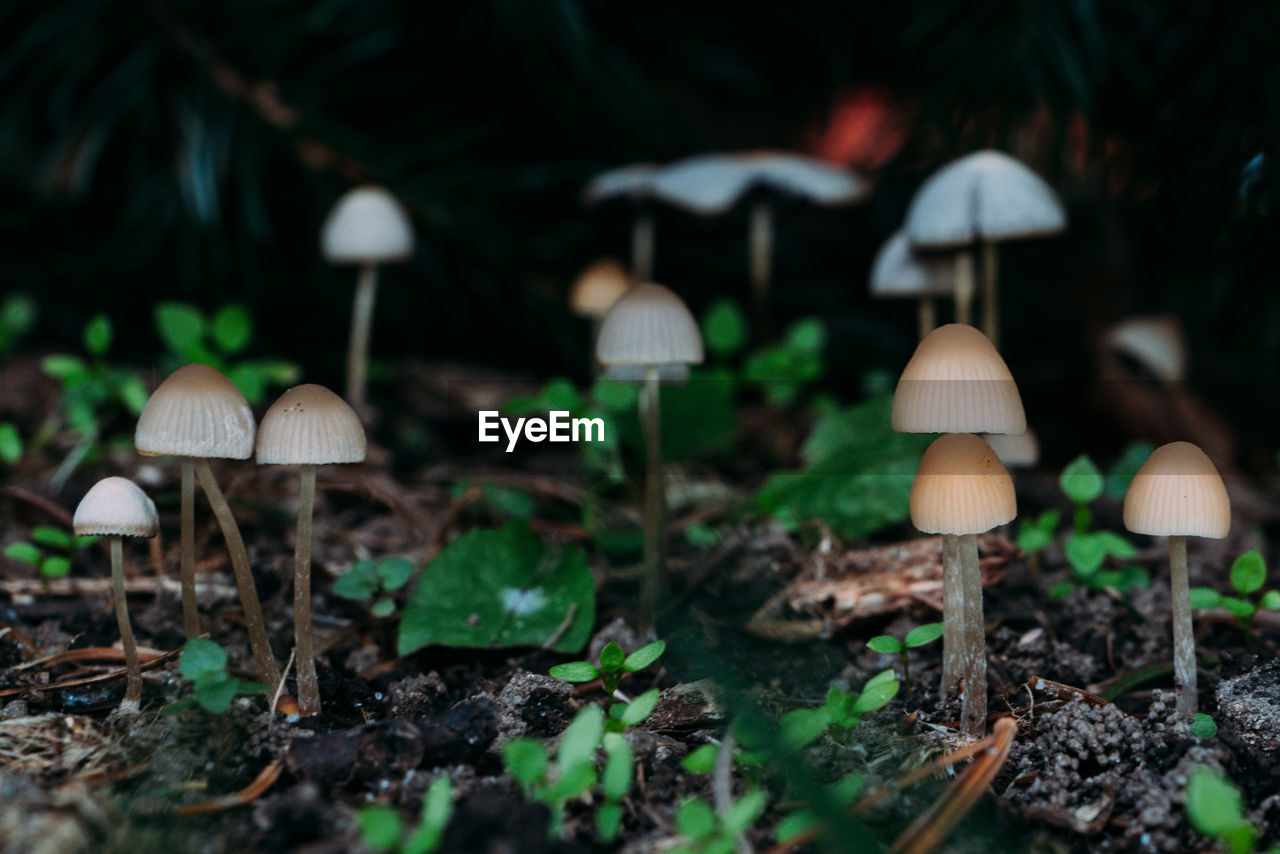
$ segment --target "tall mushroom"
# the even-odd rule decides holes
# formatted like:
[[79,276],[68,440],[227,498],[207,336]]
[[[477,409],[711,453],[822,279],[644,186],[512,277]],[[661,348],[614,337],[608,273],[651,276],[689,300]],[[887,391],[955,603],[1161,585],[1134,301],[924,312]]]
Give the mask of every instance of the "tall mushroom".
[[360,409],[364,406],[369,342],[377,288],[377,269],[379,265],[407,260],[413,252],[414,238],[409,217],[399,202],[386,189],[376,186],[361,186],[348,191],[336,203],[324,222],[321,241],[322,253],[329,262],[336,264],[357,264],[359,270],[353,306],[347,361],[347,396],[355,408]]
[[[917,300],[918,314],[918,337],[922,338],[937,326],[934,298],[954,295],[956,288],[956,271],[954,266],[934,257],[923,257],[913,252],[905,230],[898,230],[885,242],[873,262],[870,277],[870,293],[877,298],[911,298]],[[972,281],[971,270],[967,280]]]
[[299,469],[300,481],[295,550],[294,611],[299,711],[304,717],[320,713],[320,698],[314,663],[311,618],[310,574],[311,560],[311,532],[317,465],[363,462],[366,454],[366,439],[359,417],[342,398],[320,385],[304,384],[287,390],[265,413],[258,430],[256,458],[259,464],[297,465]]
[[[987,689],[984,624],[980,566],[976,535],[1008,522],[1016,516],[1016,499],[1012,481],[990,446],[973,434],[947,434],[934,441],[926,450],[913,481],[909,503],[912,522],[921,532],[943,534],[944,608],[944,690],[948,690],[946,667],[949,662],[952,669],[951,678],[963,684],[961,726],[968,733],[980,733],[985,726]],[[976,585],[958,585],[945,580],[958,574],[968,580],[977,579]],[[954,619],[958,612],[963,620]]]
[[[993,345],[976,328],[950,323],[935,330],[921,340],[899,379],[893,401],[891,418],[894,431],[916,433],[1021,433],[1026,431],[1026,420],[1018,390],[1008,369]],[[985,664],[985,640],[980,623],[982,594],[981,579],[974,561],[963,560],[956,543],[944,538],[944,634],[943,693],[949,692],[962,682],[966,708],[973,710],[985,702],[985,694],[980,698],[971,697],[978,687],[976,675],[965,670],[979,660]],[[997,466],[999,462],[990,447],[976,439]]]
[[1177,687],[1177,711],[1184,719],[1193,716],[1197,707],[1197,680],[1187,561],[1186,536],[1196,536],[1220,539],[1228,534],[1231,521],[1230,501],[1223,482],[1215,466],[1199,447],[1187,442],[1174,442],[1157,448],[1134,476],[1125,495],[1123,517],[1125,527],[1133,533],[1169,537],[1175,683]]
[[682,381],[687,378],[689,365],[703,362],[703,346],[697,322],[681,299],[666,287],[653,283],[642,283],[635,286],[616,302],[604,318],[596,345],[596,357],[611,379],[643,382],[639,397],[639,413],[645,441],[646,475],[644,495],[645,522],[643,571],[639,615],[644,630],[653,630],[658,594],[663,573],[663,518],[665,514],[665,490],[662,477],[660,411],[660,382]]
[[122,537],[153,538],[158,532],[158,519],[154,503],[135,483],[122,477],[108,477],[95,484],[86,494],[77,507],[73,519],[73,529],[77,536],[100,535],[109,537],[112,575],[112,593],[126,664],[126,691],[120,706],[120,712],[133,713],[139,712],[142,695],[142,682],[140,662],[128,612],[124,582]]
[[655,246],[655,222],[649,204],[652,194],[656,167],[647,163],[637,163],[614,168],[598,174],[589,182],[583,193],[583,200],[589,204],[597,204],[616,199],[629,199],[637,206],[632,224],[630,254],[632,279],[636,281],[648,281],[653,277]]
[[905,227],[913,247],[923,250],[957,250],[956,320],[968,324],[973,290],[972,278],[966,279],[962,260],[971,245],[977,242],[982,252],[983,296],[983,330],[993,343],[999,343],[996,243],[1057,234],[1066,229],[1066,213],[1061,201],[1049,185],[1027,166],[1003,152],[986,150],[971,153],[941,168],[925,182],[910,202]]

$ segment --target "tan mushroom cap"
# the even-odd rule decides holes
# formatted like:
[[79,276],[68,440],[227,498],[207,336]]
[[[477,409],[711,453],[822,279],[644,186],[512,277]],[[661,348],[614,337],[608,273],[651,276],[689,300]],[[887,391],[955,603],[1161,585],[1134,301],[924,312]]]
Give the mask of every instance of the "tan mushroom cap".
[[314,465],[362,462],[366,454],[366,440],[363,426],[353,409],[339,396],[325,387],[315,384],[304,384],[289,389],[276,400],[264,415],[258,430],[256,461],[261,464]]
[[624,267],[613,258],[601,258],[587,266],[574,281],[569,294],[570,309],[577,315],[592,318],[602,318],[612,306],[632,286],[632,279]]
[[414,239],[409,217],[400,203],[390,192],[379,186],[368,185],[354,188],[340,197],[326,218],[322,228],[321,245],[323,257],[331,263],[367,263],[376,264],[403,261],[413,253]]
[[596,344],[597,359],[603,366],[624,365],[684,365],[701,363],[703,359],[703,346],[697,322],[682,300],[668,288],[654,283],[642,283],[634,286],[613,305],[604,318]]
[[189,364],[178,369],[162,382],[149,398],[139,418],[135,432],[135,446],[140,454],[212,458],[247,459],[252,455],[256,428],[251,409],[238,388],[219,371],[205,364]]
[[1157,448],[1135,475],[1125,495],[1123,519],[1126,528],[1131,532],[1157,536],[1196,536],[1219,539],[1225,537],[1230,530],[1231,514],[1230,502],[1224,483],[1212,462],[1198,446],[1187,442],[1173,442]]
[[1017,387],[1003,359],[983,333],[973,327],[961,324],[948,324],[935,329],[921,340],[899,379],[894,396],[891,420],[894,431],[913,433],[1023,433],[1026,429],[1025,415]]
[[151,538],[158,534],[158,517],[154,503],[134,482],[122,477],[114,476],[100,480],[84,496],[74,512],[73,529],[76,536],[97,535]]
[[959,534],[983,533],[1016,517],[1016,498],[1012,480],[991,447],[979,437],[971,434],[947,434],[934,441],[926,450],[913,481],[909,502],[911,519],[916,528],[926,533]]

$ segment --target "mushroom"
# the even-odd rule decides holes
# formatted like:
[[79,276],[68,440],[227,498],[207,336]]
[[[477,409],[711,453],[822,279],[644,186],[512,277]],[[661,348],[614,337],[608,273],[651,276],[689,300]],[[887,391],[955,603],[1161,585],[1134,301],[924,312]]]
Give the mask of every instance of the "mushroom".
[[990,434],[982,437],[993,449],[1003,465],[1007,468],[1017,468],[1022,469],[1033,468],[1038,464],[1040,457],[1040,447],[1035,432],[1028,428],[1023,434]]
[[1133,533],[1169,537],[1175,682],[1177,687],[1177,712],[1186,719],[1194,716],[1197,706],[1197,680],[1186,549],[1186,536],[1196,536],[1220,539],[1228,534],[1231,521],[1230,501],[1224,484],[1212,461],[1196,445],[1186,442],[1174,442],[1157,448],[1134,476],[1125,495],[1123,517],[1125,527]]
[[653,283],[642,283],[634,286],[614,304],[603,320],[596,346],[596,356],[609,378],[643,383],[639,397],[639,414],[644,435],[646,460],[644,557],[640,603],[640,621],[645,630],[653,630],[657,597],[663,573],[662,546],[662,529],[665,512],[665,491],[662,479],[660,415],[660,382],[684,381],[688,374],[688,365],[703,362],[703,346],[697,322],[681,299],[666,287]]
[[366,454],[366,439],[359,417],[344,400],[322,385],[304,384],[290,389],[274,402],[264,415],[258,430],[256,458],[259,464],[295,465],[299,467],[300,483],[295,547],[294,612],[299,711],[303,717],[320,713],[320,700],[315,668],[311,626],[310,570],[311,560],[311,532],[317,465],[363,462]]
[[[913,251],[905,230],[898,230],[885,242],[873,262],[870,278],[870,289],[872,296],[883,298],[905,297],[916,299],[918,308],[918,335],[921,339],[936,327],[936,314],[933,298],[954,295],[956,288],[956,268],[934,257],[921,257]],[[972,269],[966,274],[972,282]],[[965,259],[971,264],[970,256],[964,255]]]
[[[891,420],[894,431],[914,433],[1024,433],[1027,427],[1020,396],[1009,370],[992,344],[976,328],[948,323],[922,338],[898,381],[892,405]],[[958,554],[956,542],[944,539],[944,653],[942,689],[945,694],[963,682],[963,703],[972,712],[985,704],[985,674],[980,681],[973,669],[985,663],[985,640],[981,623],[982,591],[976,558],[972,562]],[[983,458],[995,463],[991,472],[1007,475],[991,447],[976,439],[982,446]],[[975,725],[975,717],[966,717],[965,726]],[[978,513],[983,509],[975,506],[970,512]]]
[[110,537],[110,553],[112,573],[112,593],[126,664],[126,692],[120,706],[120,712],[133,713],[139,712],[142,695],[142,682],[140,662],[128,612],[124,583],[122,537],[153,538],[158,532],[158,518],[154,503],[135,483],[122,477],[108,477],[96,483],[86,494],[76,508],[73,519],[73,529],[76,536],[101,535]]
[[227,546],[240,595],[258,678],[274,686],[280,676],[270,646],[261,609],[245,547],[237,523],[209,465],[208,458],[247,459],[252,455],[256,427],[252,412],[238,388],[218,370],[203,364],[190,364],[177,369],[151,394],[139,418],[135,432],[135,446],[140,454],[178,456],[181,466],[180,570],[184,632],[189,639],[201,634],[195,592],[194,551],[194,484],[197,476],[220,526]]
[[[660,171],[654,182],[654,192],[657,197],[704,217],[720,215],[730,210],[751,188],[762,186],[823,206],[845,205],[865,200],[871,188],[864,179],[849,169],[793,153],[774,151],[754,151],[740,153],[699,155],[679,161]],[[748,245],[751,286],[758,324],[765,330],[768,321],[767,301],[773,253],[773,206],[768,199],[760,199],[752,208],[750,214]]]
[[1049,185],[1027,166],[1003,152],[988,150],[971,153],[941,168],[925,182],[910,202],[905,224],[912,246],[920,250],[955,249],[957,253],[956,320],[968,324],[974,285],[959,261],[975,241],[981,246],[983,282],[983,330],[993,343],[999,344],[996,242],[1058,234],[1066,229],[1066,212],[1059,198]]
[[653,165],[646,163],[636,163],[608,170],[595,176],[589,183],[583,193],[584,202],[594,204],[620,198],[630,199],[638,205],[632,226],[630,254],[631,258],[631,275],[634,281],[648,281],[653,275],[655,244],[655,225],[653,215],[646,202],[652,197],[653,183],[657,170]]
[[[987,686],[985,641],[980,567],[976,535],[1008,522],[1016,516],[1016,499],[1012,481],[990,446],[973,434],[947,434],[934,441],[925,452],[913,481],[909,502],[912,523],[924,533],[943,534],[944,616],[944,693],[958,681],[962,686],[961,728],[974,735],[985,727]],[[948,583],[957,577],[965,578],[966,584]]]
[[376,186],[361,186],[348,191],[336,203],[324,222],[321,241],[322,253],[329,262],[336,264],[357,264],[359,270],[354,300],[347,360],[347,396],[357,410],[364,407],[370,332],[377,288],[377,266],[383,264],[404,261],[413,253],[414,241],[410,220],[402,206],[386,189]]
[[615,302],[632,286],[633,281],[622,265],[612,258],[601,258],[586,267],[573,282],[569,295],[570,307],[574,314],[589,319],[592,327],[592,342],[597,338],[602,319]]

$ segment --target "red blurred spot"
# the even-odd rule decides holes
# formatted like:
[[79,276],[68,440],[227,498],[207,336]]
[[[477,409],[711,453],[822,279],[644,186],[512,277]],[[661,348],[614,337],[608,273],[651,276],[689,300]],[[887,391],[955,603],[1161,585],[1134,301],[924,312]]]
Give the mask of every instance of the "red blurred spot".
[[818,158],[864,171],[873,171],[882,166],[897,153],[907,139],[907,123],[900,106],[893,104],[889,92],[876,88],[859,88],[841,95],[831,110],[825,129],[814,137],[808,147],[809,153]]

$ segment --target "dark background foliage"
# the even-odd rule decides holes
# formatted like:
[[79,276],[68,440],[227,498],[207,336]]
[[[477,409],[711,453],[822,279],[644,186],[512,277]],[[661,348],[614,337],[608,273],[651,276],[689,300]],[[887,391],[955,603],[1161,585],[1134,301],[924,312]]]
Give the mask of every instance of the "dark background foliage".
[[[563,310],[561,296],[577,269],[601,253],[625,253],[629,214],[624,204],[584,210],[579,191],[594,171],[635,160],[665,161],[707,149],[812,146],[843,95],[867,92],[902,137],[871,139],[877,190],[870,204],[844,212],[782,208],[777,261],[781,313],[820,313],[831,324],[834,375],[854,377],[866,365],[898,366],[912,344],[911,308],[870,304],[863,284],[874,249],[899,222],[919,181],[948,159],[983,145],[1005,148],[1028,160],[1063,192],[1073,221],[1067,238],[1014,247],[1005,255],[1009,359],[1023,380],[1072,389],[1092,340],[1106,324],[1135,311],[1176,313],[1192,334],[1195,383],[1246,430],[1263,434],[1278,409],[1269,392],[1280,378],[1280,298],[1276,297],[1277,5],[1270,3],[937,0],[924,4],[791,2],[782,7],[676,3],[630,4],[565,0],[398,3],[375,0],[222,0],[216,2],[8,0],[0,9],[0,250],[5,288],[29,290],[45,304],[40,347],[70,346],[88,315],[106,309],[123,331],[121,356],[142,360],[155,352],[149,308],[157,298],[181,298],[209,306],[244,300],[259,318],[259,349],[300,357],[313,379],[334,380],[345,340],[352,274],[323,265],[315,249],[319,224],[337,195],[357,181],[383,181],[407,202],[419,231],[420,248],[411,264],[387,271],[375,332],[375,353],[475,360],[527,370],[583,373],[586,334]],[[745,214],[707,222],[662,209],[658,215],[658,276],[699,306],[720,293],[745,293]]]

